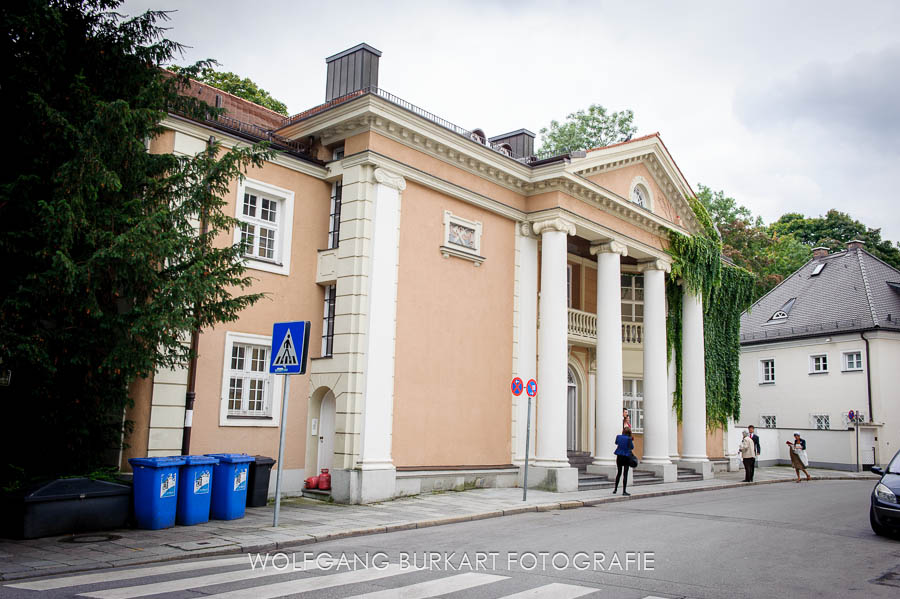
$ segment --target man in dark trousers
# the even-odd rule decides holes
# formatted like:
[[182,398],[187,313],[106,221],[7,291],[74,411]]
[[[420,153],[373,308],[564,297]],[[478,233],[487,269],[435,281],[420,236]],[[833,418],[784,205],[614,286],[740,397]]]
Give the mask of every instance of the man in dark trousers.
[[760,443],[759,436],[755,434],[755,429],[754,425],[748,425],[749,435],[753,442],[755,447],[756,456],[754,465],[757,465],[758,459],[761,449]]

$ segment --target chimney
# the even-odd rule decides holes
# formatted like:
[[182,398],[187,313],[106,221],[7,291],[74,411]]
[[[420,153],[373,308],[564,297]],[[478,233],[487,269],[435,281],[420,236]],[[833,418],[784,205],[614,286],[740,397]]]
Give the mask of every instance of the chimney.
[[326,90],[326,103],[334,99],[371,86],[378,87],[378,65],[381,52],[365,43],[362,43],[354,47],[326,58],[327,69]]
[[813,249],[813,258],[816,259],[827,257],[829,253],[829,249],[826,247],[817,247]]
[[862,240],[855,239],[846,243],[846,248],[850,251],[863,248],[865,244]]
[[525,129],[519,129],[519,130],[490,138],[489,141],[494,144],[501,144],[505,143],[510,145],[514,157],[525,158],[534,154],[534,144],[535,134]]

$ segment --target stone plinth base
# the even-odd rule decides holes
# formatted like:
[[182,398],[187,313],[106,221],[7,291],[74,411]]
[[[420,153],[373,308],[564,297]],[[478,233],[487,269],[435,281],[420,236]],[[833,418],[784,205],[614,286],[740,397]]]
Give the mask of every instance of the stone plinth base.
[[696,474],[701,474],[704,480],[712,479],[714,477],[713,468],[713,463],[707,459],[699,460],[681,459],[676,464],[682,468],[692,469]]
[[336,503],[359,504],[370,503],[392,499],[396,494],[396,472],[394,468],[370,470],[353,469],[349,470],[343,469],[332,470],[332,497]]
[[636,470],[642,471],[651,472],[656,476],[662,478],[664,483],[673,482],[677,482],[677,465],[673,463],[660,464],[640,462],[640,463]]
[[[528,487],[555,492],[572,492],[578,490],[578,470],[575,468],[552,468],[533,466],[529,465],[528,472]],[[519,469],[518,482],[520,487],[524,485],[524,467]]]

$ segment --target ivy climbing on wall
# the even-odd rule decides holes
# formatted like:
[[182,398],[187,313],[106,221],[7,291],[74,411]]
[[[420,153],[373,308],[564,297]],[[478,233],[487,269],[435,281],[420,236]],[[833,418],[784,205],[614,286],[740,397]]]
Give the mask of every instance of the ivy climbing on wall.
[[676,380],[674,403],[679,420],[682,414],[682,317],[683,287],[702,296],[704,309],[704,326],[706,381],[707,422],[709,428],[726,425],[729,418],[738,419],[740,415],[739,370],[740,344],[739,337],[741,313],[751,304],[754,275],[745,269],[723,262],[721,258],[721,241],[704,206],[695,198],[686,198],[703,226],[703,233],[689,237],[673,231],[669,235],[669,252],[674,260],[666,288],[668,309],[667,326],[668,351],[670,360],[674,357]]

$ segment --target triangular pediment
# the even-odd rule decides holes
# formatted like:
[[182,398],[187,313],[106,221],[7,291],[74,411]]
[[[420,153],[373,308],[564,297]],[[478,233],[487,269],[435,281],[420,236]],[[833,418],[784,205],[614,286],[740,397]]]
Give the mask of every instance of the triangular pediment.
[[[669,153],[657,132],[625,142],[588,150],[584,158],[572,160],[568,170],[573,173],[597,182],[603,179],[596,175],[629,169],[634,172],[628,177],[628,184],[638,177],[650,177],[653,182],[652,189],[661,196],[652,208],[653,213],[693,233],[700,233],[702,228],[685,197],[695,197],[693,191]],[[610,190],[629,200],[630,185],[623,187],[620,181],[618,188]]]

